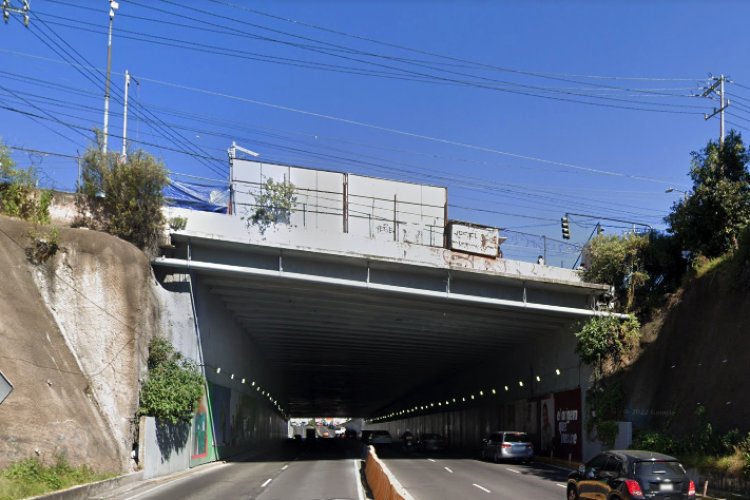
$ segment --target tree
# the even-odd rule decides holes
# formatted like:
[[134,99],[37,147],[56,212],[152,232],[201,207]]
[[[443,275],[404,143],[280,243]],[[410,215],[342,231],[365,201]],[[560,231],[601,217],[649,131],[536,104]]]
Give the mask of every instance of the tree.
[[693,188],[691,194],[674,204],[671,212],[665,219],[669,226],[669,231],[675,235],[683,248],[707,257],[716,257],[732,249],[736,249],[740,232],[750,221],[750,174],[747,169],[749,157],[739,132],[731,131],[722,145],[710,140],[701,152],[692,152],[690,176],[693,182]]
[[255,206],[254,210],[248,210],[242,219],[246,221],[248,226],[253,225],[259,226],[262,234],[271,224],[284,223],[289,223],[291,215],[294,211],[296,201],[295,188],[294,184],[286,182],[276,182],[270,178],[261,186],[259,194],[255,195]]
[[35,171],[32,167],[25,169],[17,168],[10,155],[8,148],[0,141],[0,213],[13,217],[17,217],[38,224],[46,224],[50,222],[49,207],[52,200],[52,193],[48,190],[40,190],[36,188],[38,178]]
[[591,282],[605,283],[615,286],[618,302],[623,305],[624,310],[631,311],[634,305],[636,292],[648,282],[649,276],[644,269],[644,253],[650,243],[646,236],[629,233],[624,236],[610,235],[599,235],[593,238],[585,247],[585,266],[584,279]]
[[144,151],[138,150],[128,155],[126,162],[121,162],[119,154],[113,153],[103,154],[99,143],[87,150],[82,160],[82,183],[79,187],[80,200],[79,209],[83,225],[101,229],[130,242],[144,250],[151,251],[156,248],[160,231],[165,223],[161,210],[163,203],[163,189],[168,182],[166,170],[163,164]]

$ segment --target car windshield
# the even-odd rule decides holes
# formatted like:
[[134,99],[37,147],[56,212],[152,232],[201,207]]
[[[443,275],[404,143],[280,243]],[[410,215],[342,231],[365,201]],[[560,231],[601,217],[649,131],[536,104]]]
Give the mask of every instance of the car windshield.
[[686,474],[684,467],[677,461],[644,461],[635,463],[635,476],[645,476],[662,475],[670,477],[683,476]]
[[506,433],[505,436],[505,441],[508,442],[528,442],[529,440],[528,435],[525,433]]

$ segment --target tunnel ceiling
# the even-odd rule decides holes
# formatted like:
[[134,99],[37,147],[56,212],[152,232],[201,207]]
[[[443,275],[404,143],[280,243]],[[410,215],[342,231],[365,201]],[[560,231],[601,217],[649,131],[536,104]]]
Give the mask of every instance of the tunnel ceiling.
[[198,272],[199,280],[214,296],[219,298],[252,340],[274,375],[280,381],[279,400],[290,416],[372,416],[408,393],[452,371],[474,366],[481,360],[538,336],[558,332],[573,320],[570,315],[502,308],[490,305],[456,303],[435,297],[427,298],[382,291],[315,283],[297,282],[266,276],[235,276]]

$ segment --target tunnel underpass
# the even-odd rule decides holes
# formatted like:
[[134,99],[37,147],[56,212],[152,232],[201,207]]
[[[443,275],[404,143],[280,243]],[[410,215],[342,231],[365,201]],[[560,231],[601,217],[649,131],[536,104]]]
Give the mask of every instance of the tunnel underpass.
[[[162,269],[189,270],[196,295],[204,297],[197,313],[200,320],[218,316],[241,332],[242,345],[232,346],[230,337],[222,340],[220,330],[201,328],[206,367],[221,367],[227,372],[242,374],[243,352],[250,350],[267,375],[264,384],[287,416],[377,417],[402,408],[412,408],[427,393],[440,400],[460,391],[476,389],[476,379],[487,380],[486,389],[503,386],[503,378],[523,378],[534,384],[534,359],[527,359],[539,345],[564,346],[568,358],[572,350],[571,324],[595,313],[592,306],[607,287],[582,282],[575,272],[517,262],[503,273],[476,269],[475,262],[486,263],[472,257],[474,267],[451,265],[445,249],[436,249],[426,262],[312,248],[306,245],[261,240],[249,242],[209,236],[200,229],[173,234],[174,251],[154,263]],[[546,374],[573,361],[566,359],[535,370]],[[206,376],[216,378],[209,369]],[[255,366],[245,371],[258,372]]]

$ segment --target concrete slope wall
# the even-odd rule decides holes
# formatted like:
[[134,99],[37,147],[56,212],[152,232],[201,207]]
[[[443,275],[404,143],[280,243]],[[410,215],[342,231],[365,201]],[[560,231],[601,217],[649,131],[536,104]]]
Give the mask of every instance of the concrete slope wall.
[[[45,295],[36,285],[35,274],[43,274],[43,282],[50,283],[57,279],[53,271],[65,267],[65,258],[78,254],[64,229],[61,238],[66,249],[46,265],[37,269],[28,263],[24,251],[32,226],[0,216],[0,266],[3,276],[0,293],[0,368],[16,387],[0,407],[0,467],[17,460],[35,456],[51,460],[55,454],[64,454],[72,463],[92,465],[101,470],[120,470],[127,465],[127,453],[119,439],[128,427],[97,400],[97,390],[113,383],[120,385],[132,384],[132,378],[122,382],[92,382],[71,348],[51,309],[45,303]],[[128,362],[134,346],[130,343],[104,347],[94,358],[98,371],[112,361],[112,367],[118,367],[120,362]],[[71,286],[81,287],[80,276],[69,276]],[[81,302],[83,297],[72,298],[73,292],[66,299]],[[101,331],[109,329],[100,325]],[[95,307],[90,303],[86,309]],[[116,354],[125,359],[115,358]],[[117,370],[118,375],[126,374]]]

